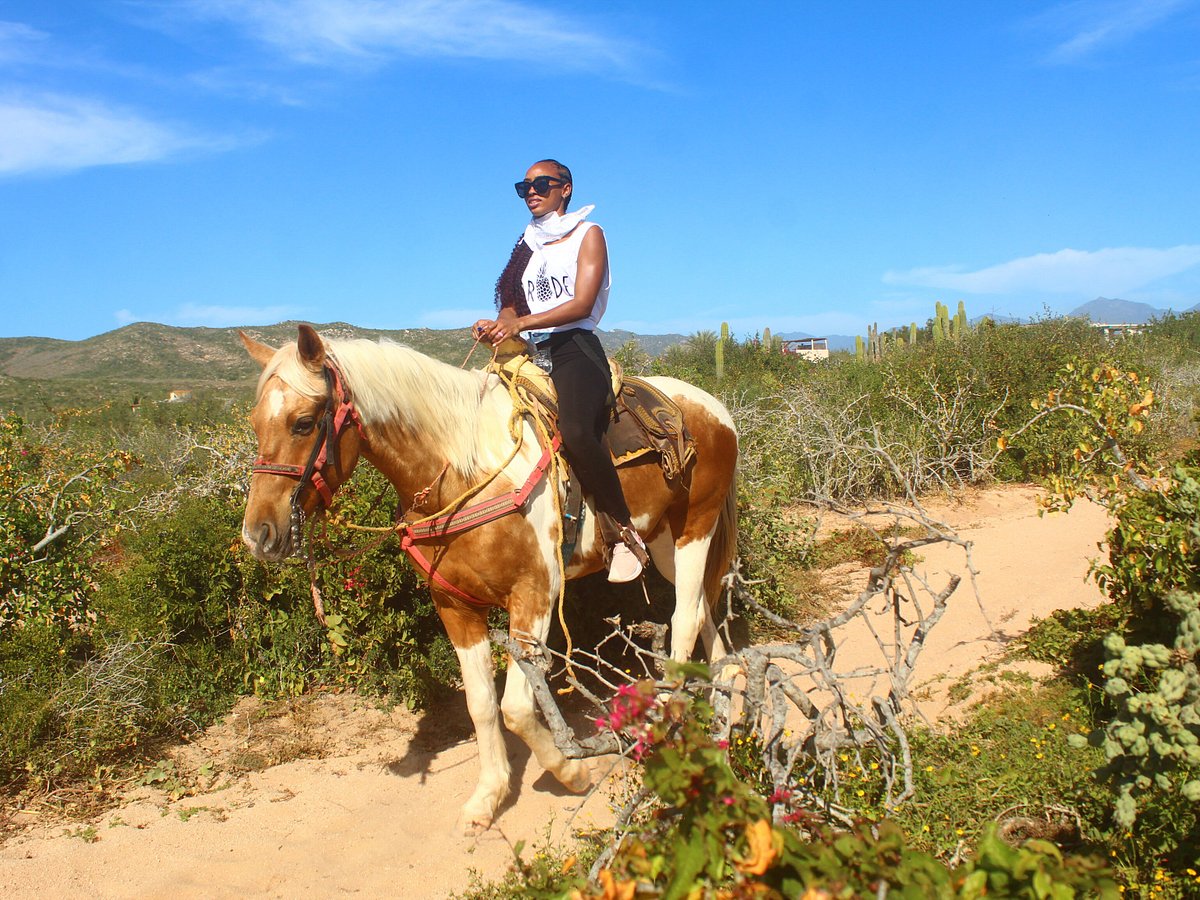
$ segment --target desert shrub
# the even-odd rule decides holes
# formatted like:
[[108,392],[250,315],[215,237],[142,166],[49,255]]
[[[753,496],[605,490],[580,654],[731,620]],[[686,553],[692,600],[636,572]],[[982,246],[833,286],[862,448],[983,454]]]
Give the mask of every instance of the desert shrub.
[[[456,678],[457,664],[423,585],[393,543],[352,561],[339,556],[352,537],[344,528],[329,547],[316,547],[318,585],[325,595],[330,627],[322,629],[314,616],[308,574],[302,565],[264,566],[246,554],[239,537],[250,454],[243,431],[220,425],[135,430],[117,437],[147,456],[105,449],[93,430],[78,434],[30,430],[16,417],[0,418],[0,691],[0,730],[6,737],[0,756],[0,783],[29,775],[53,779],[73,777],[154,737],[178,734],[205,725],[247,691],[273,697],[294,695],[318,683],[360,686],[390,700],[418,704]],[[365,467],[341,495],[341,511],[350,519],[380,525],[390,522],[391,503],[377,503],[387,485]]]
[[1169,341],[1175,345],[1176,352],[1187,351],[1200,351],[1200,312],[1194,311],[1181,314],[1168,313],[1151,322],[1147,330],[1148,335],[1155,339]]
[[1117,523],[1108,535],[1109,563],[1095,567],[1096,580],[1114,602],[1118,627],[1103,638],[1105,660],[1101,668],[1105,713],[1087,736],[1073,735],[1073,744],[1102,749],[1106,760],[1095,775],[1115,796],[1111,823],[1133,846],[1128,863],[1149,878],[1149,860],[1165,859],[1174,870],[1200,864],[1195,848],[1200,844],[1200,621],[1199,565],[1200,470],[1181,463],[1168,472],[1155,469],[1153,447],[1142,440],[1156,396],[1139,374],[1108,364],[1083,369],[1069,364],[1061,375],[1060,385],[1032,403],[1038,414],[1020,437],[1051,422],[1075,444],[1074,452],[1058,462],[1049,480],[1054,492],[1047,502],[1050,507],[1068,507],[1080,492],[1094,495],[1112,509]]
[[45,622],[68,630],[85,628],[90,617],[90,601],[94,593],[98,553],[116,505],[110,487],[124,473],[130,460],[120,450],[96,453],[46,445],[33,439],[20,417],[0,415],[0,628],[18,628],[32,622]]
[[1179,464],[1152,489],[1118,493],[1111,502],[1118,521],[1109,534],[1109,562],[1096,568],[1097,581],[1128,614],[1127,626],[1105,637],[1104,691],[1112,710],[1110,720],[1090,735],[1092,745],[1101,746],[1108,761],[1096,774],[1116,792],[1115,824],[1134,833],[1149,853],[1167,855],[1175,864],[1200,865],[1200,724],[1200,550],[1200,469]]

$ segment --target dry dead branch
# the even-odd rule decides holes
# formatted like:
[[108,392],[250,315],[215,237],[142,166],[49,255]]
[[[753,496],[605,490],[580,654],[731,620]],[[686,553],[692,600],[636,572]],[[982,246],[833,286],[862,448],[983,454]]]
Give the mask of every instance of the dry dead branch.
[[[782,816],[798,803],[833,820],[850,821],[843,774],[850,768],[872,766],[883,777],[884,808],[891,808],[914,795],[913,764],[905,725],[917,714],[911,700],[916,665],[931,632],[945,614],[964,577],[956,574],[934,585],[913,567],[915,551],[940,543],[960,548],[969,583],[975,585],[970,543],[918,507],[883,503],[852,513],[831,503],[821,504],[871,530],[887,550],[884,561],[870,570],[866,587],[842,609],[819,622],[797,623],[770,611],[755,601],[753,588],[736,567],[726,578],[725,605],[752,610],[795,637],[789,641],[742,648],[711,664],[712,679],[688,678],[683,689],[712,699],[714,738],[738,734],[751,738],[777,792],[790,794],[792,805],[776,804],[776,814]],[[569,658],[546,645],[494,631],[491,638],[507,650],[526,674],[557,745],[568,757],[583,758],[630,751],[630,744],[611,730],[579,736],[560,707],[550,676],[562,677],[591,708],[588,721],[601,714],[619,686],[650,677],[662,692],[680,689],[679,682],[668,677],[663,645],[665,626],[645,628],[611,619],[612,630],[594,650],[574,648]],[[841,665],[838,654],[851,635],[874,643],[877,660],[871,664]],[[881,515],[891,523],[888,527],[876,527]],[[613,651],[620,651],[622,664],[613,663]]]

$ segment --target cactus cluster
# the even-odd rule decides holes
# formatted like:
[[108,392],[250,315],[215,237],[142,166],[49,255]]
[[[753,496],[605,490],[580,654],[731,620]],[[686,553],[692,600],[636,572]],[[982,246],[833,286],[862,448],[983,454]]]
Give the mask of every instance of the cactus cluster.
[[934,343],[940,343],[946,340],[958,340],[970,330],[965,309],[964,302],[960,300],[954,317],[950,318],[948,307],[939,301],[935,305],[935,315],[932,326]]
[[[890,346],[915,346],[918,341],[918,327],[916,322],[911,322],[908,327],[906,336],[902,327],[890,332],[880,332],[876,322],[868,326],[866,339],[856,335],[856,357],[861,360],[879,361]],[[932,336],[935,343],[940,343],[946,340],[957,341],[971,329],[967,319],[964,302],[960,300],[955,315],[951,317],[947,306],[939,301],[935,305],[935,315],[932,321]]]
[[1179,795],[1191,803],[1200,804],[1200,580],[1200,469],[1176,465],[1167,490],[1142,492],[1125,501],[1119,510],[1117,527],[1110,533],[1110,565],[1098,567],[1099,581],[1115,599],[1128,603],[1135,615],[1126,633],[1112,633],[1105,638],[1104,690],[1116,713],[1106,727],[1091,737],[1104,750],[1108,764],[1097,773],[1116,790],[1115,820],[1129,829],[1142,811],[1165,795]]
[[1103,734],[1103,746],[1108,763],[1108,775],[1115,780],[1119,795],[1114,808],[1116,821],[1125,828],[1131,827],[1138,814],[1138,798],[1152,788],[1178,792],[1189,801],[1200,804],[1200,677],[1196,662],[1200,647],[1200,594],[1176,590],[1165,599],[1167,610],[1178,617],[1178,628],[1173,648],[1160,644],[1128,644],[1120,634],[1111,634],[1106,638],[1105,691],[1119,711]]

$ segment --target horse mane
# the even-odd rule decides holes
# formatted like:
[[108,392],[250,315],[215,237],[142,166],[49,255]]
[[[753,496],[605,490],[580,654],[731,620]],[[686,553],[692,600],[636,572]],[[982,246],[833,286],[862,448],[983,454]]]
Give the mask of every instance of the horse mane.
[[[481,415],[484,405],[496,405],[494,392],[483,392],[483,373],[455,368],[388,339],[325,340],[326,350],[341,369],[364,427],[395,424],[436,448],[454,470],[469,478],[476,478],[494,464],[498,448],[511,447],[503,417]],[[258,385],[259,395],[269,377],[277,376],[293,389],[311,399],[320,399],[326,392],[324,380],[302,363],[295,343],[284,346],[263,370]]]

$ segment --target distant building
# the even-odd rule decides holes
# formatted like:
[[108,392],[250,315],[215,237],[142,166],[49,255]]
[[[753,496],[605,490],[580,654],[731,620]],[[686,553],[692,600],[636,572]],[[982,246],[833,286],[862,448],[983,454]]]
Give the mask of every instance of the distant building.
[[1147,326],[1140,323],[1099,323],[1093,322],[1089,325],[1095,329],[1101,330],[1103,334],[1106,338],[1110,338],[1127,335],[1140,334],[1144,332]]
[[170,390],[167,401],[172,403],[177,402],[184,402],[192,400],[192,391],[189,389]]
[[781,349],[784,354],[791,355],[797,355],[814,362],[829,359],[828,337],[812,337],[807,338],[783,340]]

